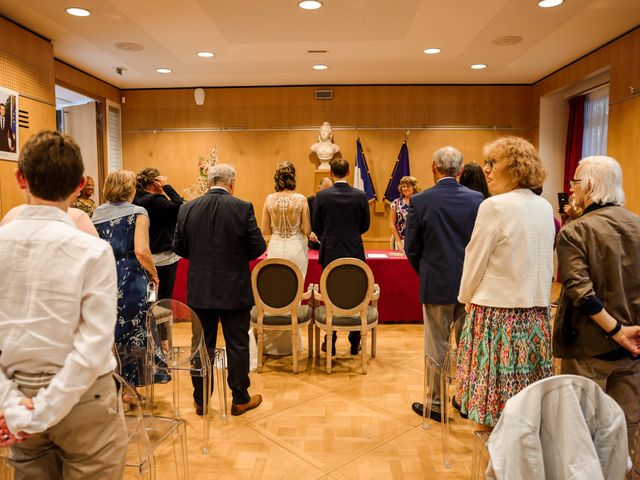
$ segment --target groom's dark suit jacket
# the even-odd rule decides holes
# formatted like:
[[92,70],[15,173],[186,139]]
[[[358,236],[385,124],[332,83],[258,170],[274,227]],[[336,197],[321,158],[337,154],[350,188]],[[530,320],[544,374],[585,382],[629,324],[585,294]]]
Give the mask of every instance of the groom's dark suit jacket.
[[370,223],[369,205],[365,193],[352,187],[344,182],[338,182],[331,187],[317,193],[314,204],[312,229],[321,240],[319,260],[323,268],[336,259],[348,257],[352,257],[365,260],[364,249],[361,235],[369,229]]
[[187,292],[187,302],[191,308],[233,310],[248,309],[254,305],[250,276],[249,261],[261,255],[266,250],[266,243],[256,222],[252,204],[234,197],[224,190],[215,188],[199,198],[180,207],[173,245],[175,253],[189,260]]

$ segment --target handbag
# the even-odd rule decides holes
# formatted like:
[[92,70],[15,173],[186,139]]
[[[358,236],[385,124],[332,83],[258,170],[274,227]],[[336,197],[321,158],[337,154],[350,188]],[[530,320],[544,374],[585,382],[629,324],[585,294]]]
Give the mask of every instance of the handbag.
[[155,282],[148,282],[147,287],[146,294],[146,298],[147,302],[151,304],[156,302],[157,300],[157,290]]

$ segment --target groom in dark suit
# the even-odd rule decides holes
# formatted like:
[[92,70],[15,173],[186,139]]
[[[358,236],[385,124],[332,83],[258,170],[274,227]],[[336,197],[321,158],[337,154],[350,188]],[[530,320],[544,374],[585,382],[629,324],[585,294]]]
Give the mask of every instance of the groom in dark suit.
[[[265,241],[257,225],[252,204],[234,197],[235,171],[230,165],[218,164],[209,171],[209,183],[211,188],[205,195],[182,206],[179,212],[173,246],[175,253],[190,260],[187,281],[187,303],[198,315],[203,325],[206,344],[210,353],[215,349],[219,320],[224,334],[228,363],[228,381],[233,397],[231,415],[240,415],[258,406],[262,399],[260,395],[249,396],[249,337],[250,309],[254,304],[250,276],[249,261],[261,255],[266,249]],[[197,414],[202,415],[202,381],[192,377]]]
[[[452,325],[459,336],[465,316],[465,307],[457,301],[466,246],[470,239],[480,203],[484,200],[483,195],[459,184],[455,178],[462,173],[463,153],[452,147],[443,147],[433,154],[432,169],[435,186],[411,197],[404,243],[406,254],[420,281],[420,300],[422,304],[425,330],[425,351],[442,366]],[[436,375],[432,398],[431,418],[440,422],[440,377]],[[417,414],[423,415],[423,404],[415,402],[412,407]]]
[[[369,229],[370,223],[369,205],[365,193],[350,186],[346,180],[349,174],[349,163],[341,157],[330,161],[331,177],[334,182],[333,186],[317,193],[314,204],[312,229],[322,241],[320,246],[319,261],[323,268],[333,261],[340,258],[351,257],[365,261],[364,249],[361,235]],[[360,344],[360,332],[350,332],[351,354],[357,355]],[[334,331],[333,342],[333,355],[335,355],[336,334]],[[322,349],[326,352],[326,338]]]

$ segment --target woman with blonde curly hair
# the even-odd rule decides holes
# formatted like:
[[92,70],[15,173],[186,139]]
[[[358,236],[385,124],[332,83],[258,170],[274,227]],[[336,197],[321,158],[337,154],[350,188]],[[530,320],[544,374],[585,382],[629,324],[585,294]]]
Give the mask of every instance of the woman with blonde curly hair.
[[392,242],[395,250],[404,250],[404,238],[406,227],[406,223],[410,202],[411,195],[420,192],[417,179],[412,176],[403,176],[399,182],[398,189],[401,196],[394,200],[391,204],[390,208],[389,225],[392,235]]
[[[265,201],[262,213],[262,231],[265,236],[270,235],[267,251],[268,258],[284,258],[293,261],[299,268],[304,279],[306,275],[308,262],[308,237],[311,231],[309,207],[305,196],[295,192],[296,186],[296,173],[294,165],[287,160],[278,164],[274,175],[275,193],[269,194]],[[265,336],[265,353],[277,355],[284,355],[291,354],[291,333],[287,331],[278,332],[274,331]]]
[[542,186],[545,173],[535,148],[527,140],[517,137],[505,137],[488,144],[484,148],[484,170],[491,195],[480,206],[471,239],[465,251],[465,258],[458,300],[467,305],[467,315],[460,342],[458,358],[458,386],[456,397],[461,406],[461,412],[479,424],[492,428],[498,420],[507,400],[531,383],[551,375],[552,367],[550,318],[550,295],[553,265],[554,224],[552,207],[546,200],[532,192]]

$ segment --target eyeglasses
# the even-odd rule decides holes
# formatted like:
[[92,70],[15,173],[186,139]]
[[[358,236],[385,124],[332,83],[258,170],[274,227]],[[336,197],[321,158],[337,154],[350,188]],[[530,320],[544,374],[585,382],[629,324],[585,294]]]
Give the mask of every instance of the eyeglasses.
[[484,161],[484,167],[482,167],[488,170],[488,171],[492,171],[497,161],[493,159],[488,159]]
[[579,184],[581,181],[581,179],[572,179],[569,181],[571,189],[572,188],[575,188],[577,184]]

